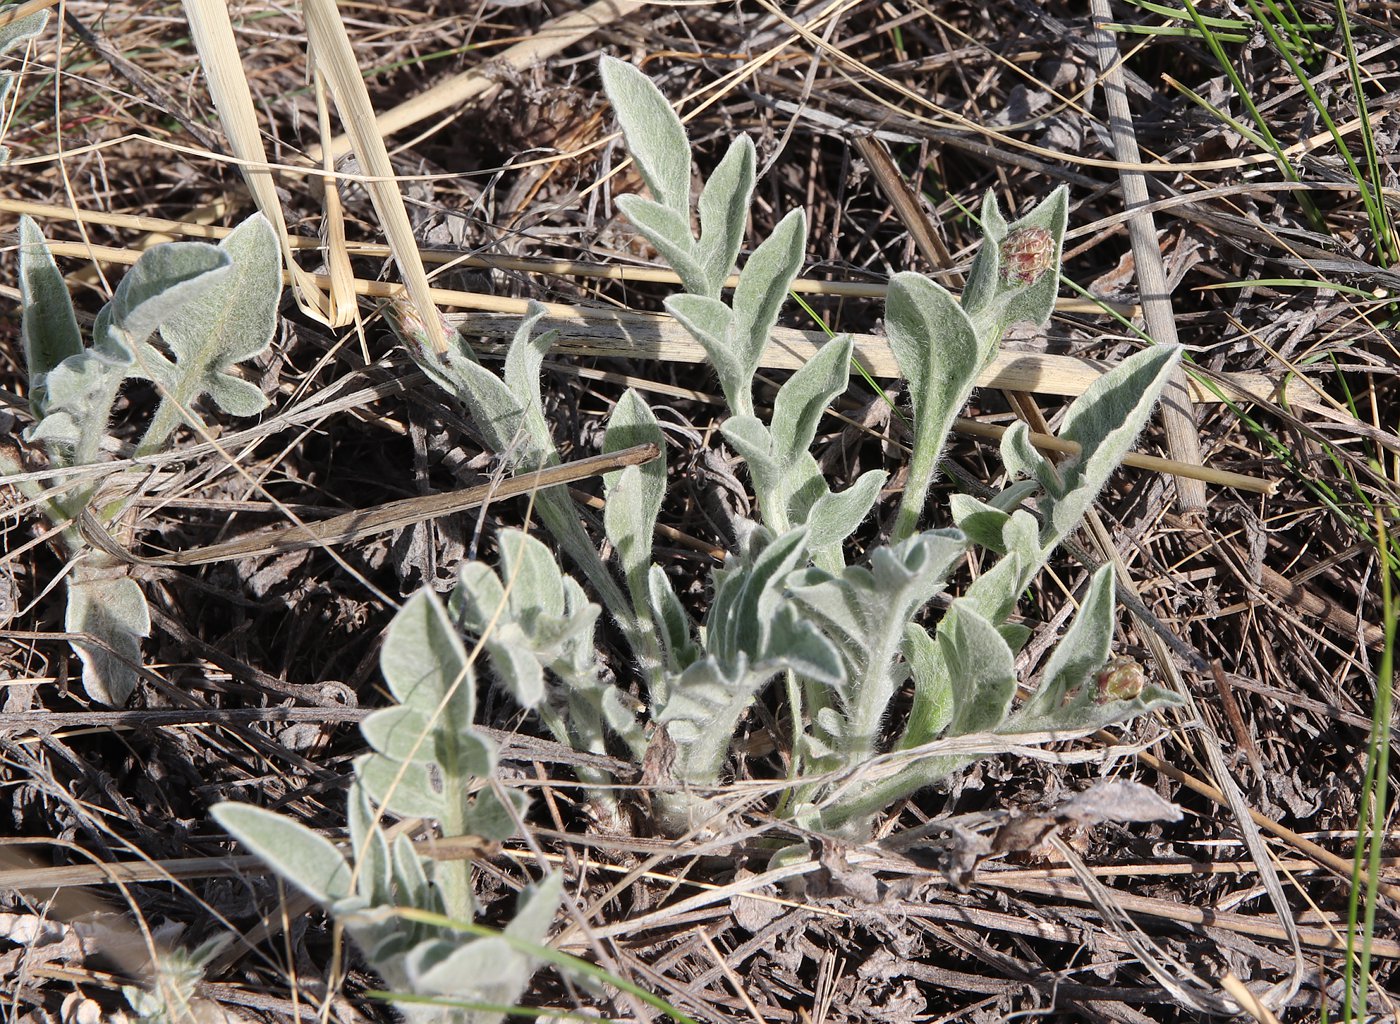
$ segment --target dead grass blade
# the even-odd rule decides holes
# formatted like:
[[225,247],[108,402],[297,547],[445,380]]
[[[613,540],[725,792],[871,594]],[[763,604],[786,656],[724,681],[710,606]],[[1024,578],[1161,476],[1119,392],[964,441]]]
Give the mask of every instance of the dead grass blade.
[[[1147,208],[1150,200],[1144,173],[1135,166],[1141,161],[1115,36],[1104,24],[1112,19],[1107,0],[1092,0],[1091,7],[1096,23],[1095,30],[1111,136],[1116,156],[1124,164],[1119,173],[1125,207],[1132,215],[1128,223],[1146,332],[1159,344],[1178,343],[1175,318],[1153,217]],[[1199,465],[1203,462],[1199,436],[1184,368],[1178,368],[1163,394],[1159,408],[1169,451],[1174,461]],[[1207,506],[1204,483],[1185,476],[1176,477],[1180,510],[1185,513],[1200,511]]]
[[363,180],[413,306],[425,313],[423,318],[430,345],[437,352],[447,351],[447,342],[437,317],[425,314],[434,309],[429,286],[403,199],[398,187],[383,138],[376,127],[373,108],[344,25],[333,0],[304,0],[303,8],[308,36],[310,64],[329,86],[354,151],[367,177]]
[[[646,5],[635,0],[597,0],[583,9],[561,16],[543,26],[531,37],[508,48],[490,62],[494,66],[522,70],[578,42],[604,27],[626,17]],[[498,78],[478,67],[446,80],[377,117],[374,123],[379,136],[386,137],[451,108],[457,107],[495,88],[499,83]],[[348,135],[334,137],[326,147],[332,159],[337,159],[353,148],[359,151],[352,128]],[[321,150],[312,151],[313,158],[320,159]]]
[[192,38],[226,137],[234,155],[241,160],[240,169],[259,209],[271,222],[281,243],[283,260],[291,277],[295,298],[300,309],[319,322],[340,327],[333,316],[337,311],[314,277],[305,272],[295,261],[280,203],[276,191],[252,98],[226,4],[221,0],[184,0]]
[[475,507],[491,500],[522,496],[547,487],[571,483],[617,469],[647,462],[661,455],[655,444],[642,444],[606,455],[595,456],[517,476],[498,484],[492,483],[450,492],[395,501],[369,509],[359,510],[318,522],[302,523],[261,531],[217,545],[180,551],[164,557],[146,558],[124,551],[88,512],[79,523],[88,539],[101,549],[127,562],[156,566],[195,566],[242,558],[342,544]]

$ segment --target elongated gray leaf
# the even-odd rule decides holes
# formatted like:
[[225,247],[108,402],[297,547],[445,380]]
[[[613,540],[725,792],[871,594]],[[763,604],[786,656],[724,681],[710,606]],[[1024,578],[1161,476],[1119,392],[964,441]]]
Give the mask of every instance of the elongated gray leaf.
[[905,627],[903,653],[909,667],[914,689],[914,696],[908,724],[899,744],[901,748],[920,746],[938,738],[952,721],[954,710],[952,683],[940,645],[918,623],[910,623]]
[[314,831],[285,816],[253,805],[226,802],[214,806],[211,812],[216,821],[240,842],[270,866],[286,881],[325,907],[352,895],[350,866],[332,843]]
[[654,533],[667,485],[664,436],[650,408],[636,391],[629,389],[618,402],[608,422],[603,448],[605,454],[648,442],[661,448],[664,456],[648,463],[604,474],[605,497],[604,526],[609,540],[617,550],[638,620],[650,622],[647,576],[651,565]]
[[521,530],[503,529],[498,535],[502,582],[508,590],[513,617],[528,631],[535,620],[546,617],[559,618],[566,609],[562,573],[551,550],[535,537]]
[[138,583],[130,578],[82,578],[77,570],[69,581],[65,628],[70,634],[81,634],[92,639],[75,639],[70,642],[83,664],[83,688],[93,700],[115,707],[123,706],[135,688],[141,663],[140,643],[150,632],[150,617],[145,597]]
[[1064,482],[1064,497],[1054,501],[1041,540],[1048,548],[1075,529],[1113,470],[1121,463],[1149,417],[1182,353],[1178,346],[1152,346],[1133,355],[1092,383],[1067,411],[1060,435],[1082,446],[1079,455],[1058,467]]
[[698,251],[710,288],[701,294],[717,298],[726,279],[733,270],[742,242],[755,180],[755,155],[753,143],[747,136],[741,135],[733,141],[725,155],[704,186],[698,203],[700,230]]
[[970,272],[962,303],[984,343],[983,361],[989,361],[1002,334],[1011,325],[1022,321],[1042,325],[1049,319],[1058,289],[1063,237],[1067,225],[1068,192],[1062,185],[1018,221],[1007,224],[999,211],[994,194],[989,191],[984,199],[982,212],[984,239]]
[[1081,605],[1070,626],[1057,645],[1046,666],[1041,685],[1033,696],[1013,718],[1011,728],[1027,732],[1041,723],[1048,724],[1071,696],[1081,691],[1109,657],[1113,633],[1113,567],[1106,564],[1095,573]]
[[20,252],[19,267],[22,315],[21,329],[24,354],[30,382],[30,405],[36,419],[42,420],[45,413],[47,389],[45,382],[47,375],[66,359],[83,352],[83,345],[66,282],[58,268],[37,225],[27,215],[20,218]]
[[644,180],[658,201],[678,214],[687,216],[690,206],[690,149],[683,126],[665,97],[648,77],[632,65],[605,55],[600,61],[599,70],[606,93],[613,106],[628,147]]
[[804,210],[796,209],[784,216],[767,239],[758,245],[741,270],[733,301],[735,328],[732,337],[732,358],[742,376],[742,384],[738,390],[739,405],[731,404],[731,411],[737,414],[752,414],[751,383],[789,290],[801,267],[805,255],[806,225]]
[[712,290],[706,266],[698,246],[690,232],[688,217],[677,213],[659,203],[634,195],[621,195],[615,200],[618,208],[644,238],[650,242],[678,275],[687,291],[699,296],[708,296]]
[[[695,642],[690,620],[674,591],[667,575],[661,566],[653,565],[648,574],[648,590],[653,619],[659,627],[666,657],[666,667],[673,673],[680,673],[698,660],[702,654]],[[652,694],[653,700],[665,702],[664,688]]]
[[1003,537],[1003,530],[1010,517],[1005,511],[998,509],[962,492],[954,492],[948,500],[954,523],[973,543],[1003,555],[1006,549]]
[[[522,412],[523,419],[512,434],[511,444],[530,453],[526,458],[549,460],[554,457],[555,447],[544,415],[541,391],[541,368],[545,357],[558,337],[558,330],[536,332],[535,327],[546,308],[532,300],[527,306],[527,314],[507,351],[502,378]],[[522,432],[529,443],[522,446],[517,434]]]
[[393,897],[393,871],[392,858],[386,837],[364,788],[357,780],[350,785],[347,801],[347,813],[350,841],[350,858],[356,865],[356,892],[371,906],[391,904]]
[[835,493],[828,491],[813,504],[801,522],[809,530],[809,545],[815,551],[841,544],[869,515],[888,476],[883,470],[870,470],[863,474],[846,490]]
[[1004,433],[1000,443],[1001,458],[1008,474],[1014,478],[1019,476],[1032,478],[1050,497],[1060,497],[1063,491],[1063,484],[1056,467],[1030,442],[1029,429],[1025,422],[1018,420]]
[[891,280],[886,303],[886,328],[893,354],[909,383],[914,415],[914,452],[892,537],[897,542],[913,535],[917,528],[938,461],[953,421],[972,392],[981,362],[979,342],[971,322],[953,297],[938,284],[916,273],[899,273]]
[[955,709],[950,728],[952,736],[993,730],[1004,721],[1015,692],[1015,670],[1013,653],[995,627],[971,608],[956,603],[939,626],[938,643],[949,674]]
[[[356,776],[376,803],[402,817],[442,818],[447,804],[448,795],[442,791],[441,772],[436,772],[427,765],[399,761],[377,754],[369,754],[356,759]],[[459,794],[452,794],[452,799],[457,799]]]
[[730,308],[718,300],[690,294],[679,294],[668,297],[664,303],[666,309],[703,347],[715,371],[732,413],[736,416],[753,415],[750,387],[753,371],[748,369],[736,349],[734,315]]
[[130,360],[135,347],[146,341],[163,323],[198,302],[233,272],[230,254],[216,246],[201,242],[174,242],[157,245],[145,251],[121,281],[110,302],[99,314],[94,326],[93,345],[109,357]]
[[29,440],[43,443],[50,456],[57,464],[66,466],[90,464],[99,460],[108,422],[126,367],[123,363],[108,358],[98,351],[90,349],[67,358],[44,377],[44,416],[26,433]]
[[821,418],[830,402],[846,389],[849,378],[853,341],[850,335],[840,335],[825,344],[782,385],[775,400],[772,419],[773,453],[775,458],[783,462],[791,462],[809,450]]
[[374,711],[360,722],[360,731],[372,748],[394,760],[430,764],[436,761],[437,752],[431,721],[432,710],[408,705],[397,705]]

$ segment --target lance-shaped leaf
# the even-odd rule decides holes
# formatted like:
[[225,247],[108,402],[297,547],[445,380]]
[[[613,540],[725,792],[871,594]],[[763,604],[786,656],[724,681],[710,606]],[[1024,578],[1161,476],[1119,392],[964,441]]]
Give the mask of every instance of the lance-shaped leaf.
[[1087,592],[1070,626],[1057,645],[1046,666],[1041,685],[1008,724],[1008,731],[1029,731],[1049,725],[1066,702],[1085,687],[1094,672],[1104,664],[1110,654],[1113,631],[1113,570],[1111,565],[1105,565],[1095,572]]
[[636,391],[629,389],[618,402],[609,420],[604,439],[603,451],[609,453],[648,442],[657,445],[664,455],[646,464],[604,474],[605,509],[604,526],[609,540],[617,550],[638,621],[647,625],[651,622],[647,578],[651,566],[654,531],[666,490],[667,474],[664,437],[650,408]]
[[286,816],[250,804],[220,803],[211,812],[216,821],[240,842],[271,866],[279,875],[326,908],[352,895],[350,866],[335,846],[322,836]]
[[1004,721],[1015,692],[1015,670],[1013,653],[995,626],[972,609],[956,602],[939,628],[937,639],[950,677],[954,711],[949,731],[952,736],[993,730]]
[[973,390],[981,362],[980,345],[972,324],[957,302],[945,289],[918,273],[900,273],[891,280],[886,305],[886,329],[895,359],[909,384],[914,416],[913,456],[891,540],[897,542],[913,535],[917,527],[938,460],[953,422]]
[[1079,454],[1058,466],[1063,495],[1048,502],[1047,521],[1041,535],[1042,544],[1048,549],[1077,527],[1113,470],[1119,466],[1145,424],[1182,354],[1179,346],[1154,346],[1137,352],[1092,383],[1067,411],[1059,436],[1082,446]]
[[711,287],[711,276],[703,256],[690,231],[688,214],[679,213],[662,204],[637,195],[624,194],[616,198],[618,208],[644,238],[652,244],[680,278],[688,292],[698,296],[715,297],[720,289]]
[[85,577],[81,565],[69,581],[65,628],[69,633],[83,635],[70,641],[83,664],[82,680],[84,689],[93,700],[115,707],[123,706],[135,688],[139,677],[141,639],[149,635],[151,623],[147,604],[138,582],[127,577],[105,578],[99,576]]
[[20,257],[19,261],[22,319],[21,326],[24,355],[29,376],[31,410],[41,422],[46,412],[46,376],[65,360],[82,352],[84,348],[66,282],[56,264],[43,236],[31,218],[24,216],[20,220]]
[[734,266],[741,247],[755,181],[755,155],[753,143],[747,136],[741,135],[732,142],[726,154],[709,178],[702,190],[698,204],[700,231],[698,253],[709,288],[700,294],[717,297]]
[[159,333],[169,357],[143,337],[131,337],[132,374],[155,382],[161,393],[161,403],[139,447],[146,452],[158,450],[199,399],[206,394],[224,411],[239,416],[257,415],[269,404],[258,387],[233,373],[234,366],[267,350],[276,326],[276,306],[281,292],[280,249],[271,224],[260,214],[254,214],[218,244],[218,251],[229,264],[216,281],[201,290],[198,301],[185,302],[160,320]]
[[690,149],[683,126],[666,98],[647,76],[628,63],[604,55],[600,60],[599,69],[605,91],[612,105],[637,168],[658,202],[684,217],[688,217],[690,205]]
[[730,339],[733,346],[732,358],[742,376],[731,399],[731,411],[737,415],[753,414],[751,391],[752,381],[790,288],[800,269],[805,254],[806,226],[804,210],[797,209],[788,213],[749,257],[740,273],[733,300],[734,329]]

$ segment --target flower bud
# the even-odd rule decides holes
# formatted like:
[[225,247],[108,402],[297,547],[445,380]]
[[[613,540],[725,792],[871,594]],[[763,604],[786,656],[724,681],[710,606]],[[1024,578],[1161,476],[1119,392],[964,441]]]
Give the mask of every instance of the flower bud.
[[1027,287],[1037,282],[1053,265],[1055,256],[1054,236],[1046,229],[1039,227],[1020,228],[1009,234],[1002,242],[1000,248],[1001,260],[1000,275],[1004,285],[1019,287]]
[[1110,659],[1095,677],[1097,686],[1096,703],[1103,704],[1116,700],[1121,701],[1132,700],[1141,694],[1145,684],[1145,674],[1143,668],[1134,658],[1127,656],[1115,656]]

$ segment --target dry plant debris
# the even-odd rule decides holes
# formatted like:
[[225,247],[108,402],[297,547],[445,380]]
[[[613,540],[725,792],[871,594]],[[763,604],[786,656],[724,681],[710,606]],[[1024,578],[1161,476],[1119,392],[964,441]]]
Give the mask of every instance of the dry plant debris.
[[[1114,2],[1096,24],[1081,6],[1008,0],[902,9],[874,3],[657,7],[607,0],[546,8],[515,3],[342,6],[348,43],[385,133],[386,151],[440,309],[475,338],[508,339],[532,300],[574,333],[545,358],[541,411],[566,465],[602,453],[606,421],[628,388],[646,394],[666,441],[669,486],[654,541],[686,606],[703,612],[711,570],[760,499],[719,429],[726,418],[716,376],[658,314],[679,285],[620,216],[615,197],[645,189],[622,149],[595,70],[604,53],[644,69],[681,114],[705,176],[740,131],[753,137],[759,185],[748,238],[766,238],[793,208],[808,221],[797,303],[786,304],[753,393],[764,414],[821,331],[857,335],[856,353],[889,351],[879,313],[890,278],[914,269],[958,291],[980,234],[970,216],[990,189],[1013,219],[1068,185],[1063,281],[1049,326],[1009,332],[1007,377],[986,379],[962,414],[973,428],[1057,433],[1078,372],[1120,365],[1166,307],[1196,372],[1187,408],[1206,470],[1234,472],[1239,488],[1207,481],[1199,509],[1162,470],[1124,469],[1015,610],[1028,634],[1015,673],[1033,689],[1090,578],[1085,562],[1119,567],[1117,649],[1190,703],[1098,740],[1001,753],[883,813],[870,843],[808,837],[803,861],[772,862],[792,730],[782,696],[771,692],[744,716],[719,791],[723,827],[671,838],[643,830],[665,752],[640,765],[620,745],[582,754],[557,743],[513,701],[482,685],[475,720],[496,751],[500,789],[530,797],[524,830],[503,841],[435,841],[410,819],[392,825],[427,859],[470,858],[478,920],[502,925],[527,882],[557,871],[566,894],[547,942],[608,972],[611,982],[547,967],[519,997],[525,1006],[659,1020],[640,992],[700,1021],[1004,1020],[1014,1012],[1112,1021],[1183,1020],[1239,1007],[1260,1020],[1336,1019],[1345,1007],[1347,910],[1374,708],[1387,689],[1382,581],[1395,501],[1397,293],[1398,12],[1387,5],[1323,5],[1175,7]],[[227,6],[237,59],[247,80],[291,256],[332,302],[284,301],[272,346],[235,370],[271,402],[253,426],[206,402],[165,453],[136,453],[162,396],[153,382],[127,382],[99,462],[122,516],[116,540],[151,609],[137,689],[122,709],[89,701],[63,616],[70,553],[20,482],[56,487],[45,450],[22,439],[32,420],[19,313],[19,216],[33,216],[57,256],[84,336],[139,252],[165,240],[217,242],[256,209],[180,7],[68,0],[29,38],[0,10],[4,91],[0,366],[8,473],[0,586],[5,683],[0,711],[0,968],[8,1016],[31,1022],[174,1016],[208,1020],[391,1020],[378,976],[320,912],[236,850],[209,810],[227,799],[274,808],[332,840],[343,840],[352,763],[368,749],[356,724],[391,702],[377,667],[388,623],[410,593],[450,588],[463,561],[497,564],[499,530],[538,526],[539,500],[508,491],[511,460],[420,375],[381,313],[403,278],[360,170],[335,144],[337,94],[312,77],[301,7]],[[908,393],[886,365],[874,382],[857,378],[821,420],[814,454],[835,491],[878,469],[891,475],[874,517],[846,542],[857,555],[893,523],[908,469]],[[278,544],[201,566],[188,553],[283,529],[474,488],[481,502],[310,547]],[[1394,840],[1380,846],[1375,936],[1365,965],[1371,1013],[1395,1014],[1400,882]],[[997,447],[966,433],[949,444],[922,525],[938,528],[954,493],[980,497],[1007,484]],[[614,778],[620,815],[602,829],[583,786]],[[604,670],[627,686],[626,645],[604,624]],[[1144,809],[1134,824],[1084,806],[1105,793]],[[1138,450],[1180,461],[1184,449],[1151,426]],[[602,542],[603,485],[585,476],[571,485],[602,508],[586,535]],[[1394,777],[1374,831],[1394,829]]]

